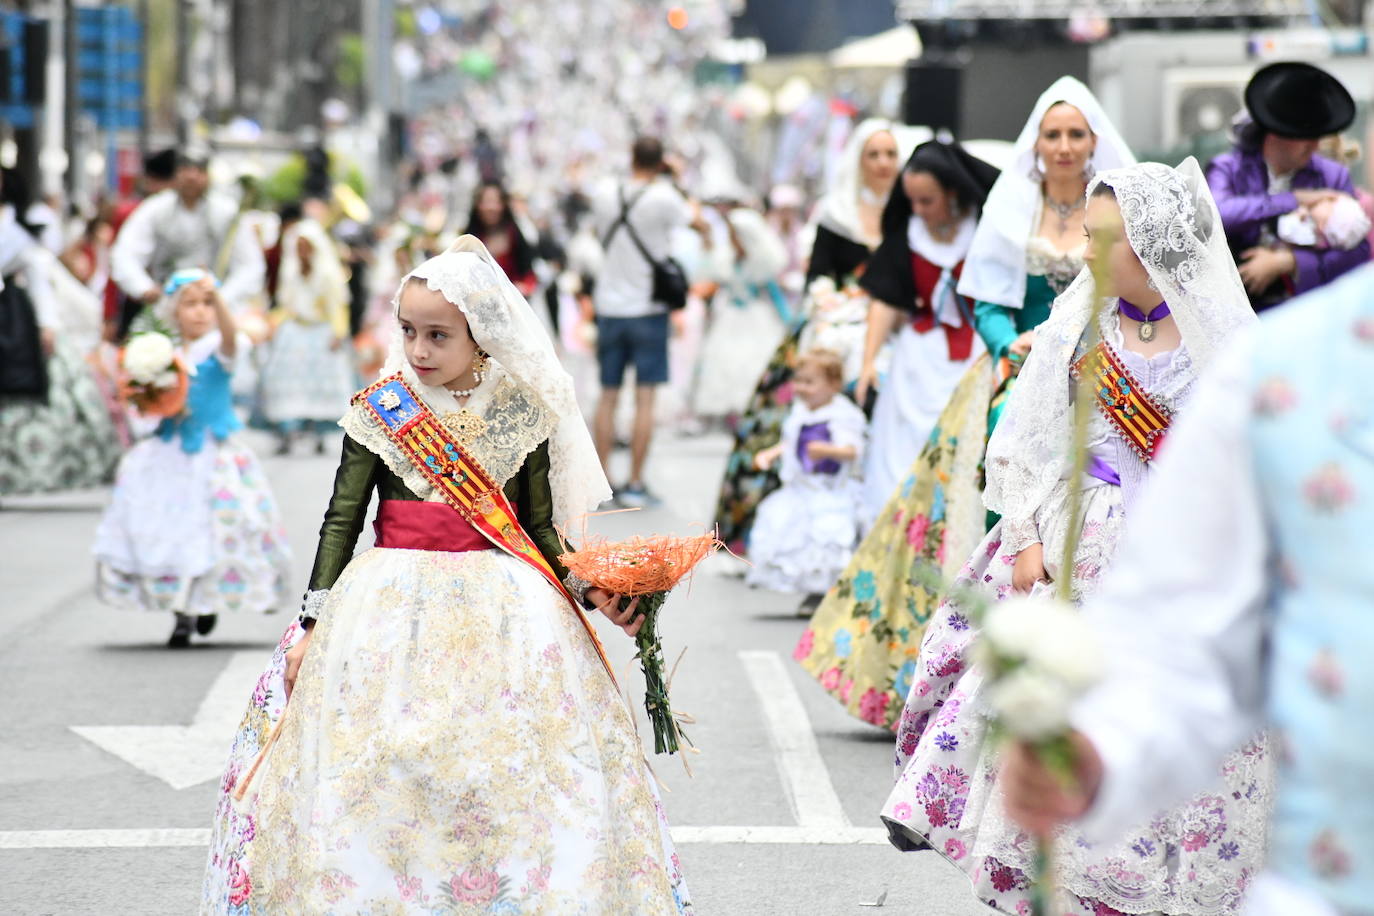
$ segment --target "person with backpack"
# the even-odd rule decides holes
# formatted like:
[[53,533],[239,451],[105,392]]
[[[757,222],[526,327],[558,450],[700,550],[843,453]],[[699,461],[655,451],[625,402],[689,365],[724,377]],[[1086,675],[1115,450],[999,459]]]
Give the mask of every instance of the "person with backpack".
[[634,140],[629,181],[606,186],[593,204],[596,225],[605,253],[593,295],[597,330],[597,351],[601,390],[593,427],[597,452],[607,472],[615,440],[614,418],[626,369],[633,365],[636,389],[629,478],[624,486],[616,488],[616,501],[627,507],[645,507],[658,502],[645,486],[644,471],[653,432],[655,389],[668,381],[669,312],[686,304],[686,279],[679,264],[670,257],[673,233],[684,227],[705,228],[690,201],[673,184],[665,166],[663,144],[658,138],[644,136]]

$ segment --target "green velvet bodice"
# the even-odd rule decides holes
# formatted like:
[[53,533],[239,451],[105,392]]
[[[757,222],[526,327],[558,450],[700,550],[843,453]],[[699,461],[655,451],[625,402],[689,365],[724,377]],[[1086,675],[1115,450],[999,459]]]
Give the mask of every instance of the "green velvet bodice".
[[[331,588],[353,556],[374,491],[381,500],[419,500],[378,456],[345,435],[341,460],[335,477],[333,494],[325,514],[309,586],[311,591]],[[549,446],[545,441],[528,454],[521,468],[504,486],[504,493],[516,509],[518,519],[525,533],[549,562],[560,580],[566,579],[567,570],[557,559],[564,551],[552,521],[553,502],[549,482]]]

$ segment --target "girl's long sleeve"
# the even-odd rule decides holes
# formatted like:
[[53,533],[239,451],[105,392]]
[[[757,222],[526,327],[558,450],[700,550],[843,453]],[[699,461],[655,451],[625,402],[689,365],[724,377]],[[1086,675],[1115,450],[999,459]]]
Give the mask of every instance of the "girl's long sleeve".
[[304,622],[316,618],[326,596],[351,559],[366,518],[372,494],[382,467],[380,459],[350,437],[345,436],[340,464],[336,473],[333,492],[322,523],[317,551],[301,616]]

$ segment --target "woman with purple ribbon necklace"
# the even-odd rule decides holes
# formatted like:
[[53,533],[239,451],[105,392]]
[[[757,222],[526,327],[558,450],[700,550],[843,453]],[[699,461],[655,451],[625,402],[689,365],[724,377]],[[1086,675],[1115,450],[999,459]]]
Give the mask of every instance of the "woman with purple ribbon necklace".
[[[1153,163],[1101,172],[1089,186],[1085,221],[1090,265],[1060,298],[1043,326],[988,448],[986,506],[1003,517],[969,559],[952,593],[931,622],[897,733],[897,782],[881,813],[895,846],[904,850],[933,848],[967,875],[979,900],[1010,916],[1040,912],[1078,916],[1124,913],[1218,916],[1237,912],[1249,879],[1262,862],[1272,777],[1262,738],[1233,754],[1212,791],[1156,818],[1114,843],[1094,845],[1071,833],[1055,838],[1045,875],[1038,841],[1017,828],[1002,811],[998,747],[989,737],[984,673],[972,659],[979,628],[964,596],[976,589],[992,600],[1056,590],[1076,600],[1091,592],[1109,561],[1171,417],[1183,406],[1196,378],[1234,330],[1253,320],[1212,200],[1197,164],[1191,158],[1176,169]],[[1093,400],[1084,435],[1076,435],[1079,392]],[[1044,886],[1056,889],[1050,902],[1039,896]]]

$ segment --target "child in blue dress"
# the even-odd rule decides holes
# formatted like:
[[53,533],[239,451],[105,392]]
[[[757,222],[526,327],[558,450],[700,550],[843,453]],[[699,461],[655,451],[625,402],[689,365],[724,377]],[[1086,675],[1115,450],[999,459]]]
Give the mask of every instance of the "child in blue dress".
[[103,516],[96,534],[97,590],[102,600],[115,606],[173,613],[176,619],[169,646],[188,646],[192,630],[208,635],[221,612],[269,612],[280,606],[290,569],[290,556],[278,508],[257,458],[237,434],[242,425],[231,406],[231,381],[234,367],[247,344],[236,336],[233,318],[217,290],[217,280],[204,270],[181,270],[170,277],[157,315],[175,336],[181,361],[191,375],[185,406],[177,416],[163,419],[153,435],[136,444],[120,463],[111,504]]

